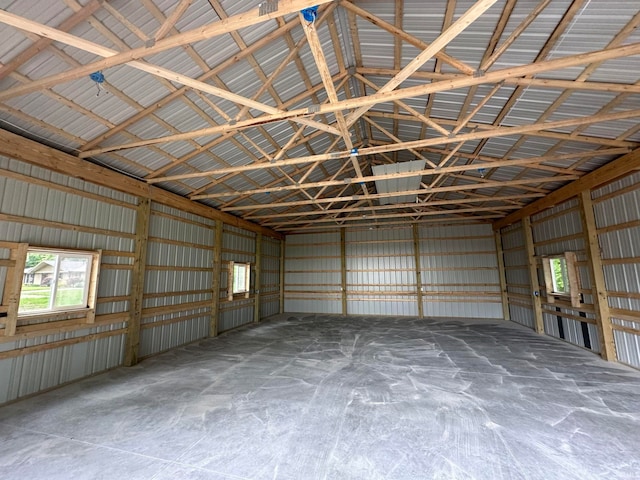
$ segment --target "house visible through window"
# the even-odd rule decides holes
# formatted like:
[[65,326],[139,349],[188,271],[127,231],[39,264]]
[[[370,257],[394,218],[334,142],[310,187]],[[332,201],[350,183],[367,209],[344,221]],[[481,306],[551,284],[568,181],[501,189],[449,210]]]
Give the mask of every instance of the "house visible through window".
[[98,252],[68,251],[59,251],[44,249],[29,249],[27,255],[23,277],[18,313],[22,315],[87,308],[94,308],[90,304],[93,300],[91,293],[95,291],[95,279],[97,272],[92,271],[97,264],[96,259],[100,257]]

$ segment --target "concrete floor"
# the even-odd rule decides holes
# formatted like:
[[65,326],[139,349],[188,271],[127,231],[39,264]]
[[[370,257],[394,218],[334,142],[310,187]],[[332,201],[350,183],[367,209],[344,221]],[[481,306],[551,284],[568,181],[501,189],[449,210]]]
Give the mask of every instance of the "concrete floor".
[[351,317],[288,314],[252,327],[150,358],[134,368],[117,370],[0,408],[0,479],[13,479],[172,479],[367,479],[640,479],[640,371],[602,361],[595,355],[511,323],[495,321],[445,321],[382,317]]

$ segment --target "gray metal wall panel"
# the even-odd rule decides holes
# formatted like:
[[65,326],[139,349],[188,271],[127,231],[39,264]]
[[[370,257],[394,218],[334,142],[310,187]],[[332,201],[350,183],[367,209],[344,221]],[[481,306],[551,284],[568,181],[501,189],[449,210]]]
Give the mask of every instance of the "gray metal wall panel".
[[303,299],[292,297],[287,297],[285,300],[285,311],[288,312],[313,313],[324,313],[329,314],[333,313],[338,314],[342,313],[342,306],[341,299],[331,298],[315,299],[317,300],[309,299]]
[[534,327],[534,316],[533,309],[522,305],[510,305],[510,311],[511,321],[515,322],[533,329]]
[[[245,300],[245,304],[240,301],[234,303],[234,307],[226,310],[221,310],[219,322],[219,331],[221,332],[249,324],[253,322],[254,308],[252,300]],[[239,304],[241,308],[237,308]]]
[[[213,294],[209,291],[200,292],[211,288],[212,281],[213,244],[215,222],[209,219],[177,210],[173,208],[153,202],[151,206],[152,211],[149,223],[149,235],[151,239],[147,246],[147,269],[145,273],[145,298],[143,302],[143,317],[139,355],[142,357],[151,355],[204,338],[208,335],[210,315],[210,305],[193,309],[192,304],[198,302],[210,303]],[[167,307],[177,307],[170,313],[145,316],[145,309]]]
[[619,361],[637,368],[640,368],[640,336],[630,333],[618,330],[614,330],[614,338],[616,346],[616,351]]
[[260,312],[260,318],[263,319],[268,317],[279,313],[279,309],[280,305],[279,300],[279,296],[274,297],[261,297]]
[[[68,224],[62,228],[14,222],[0,222],[0,240],[29,243],[33,245],[75,249],[100,249],[129,254],[134,251],[134,239],[130,237],[134,233],[136,221],[135,197],[25,163],[0,157],[0,168],[50,182],[52,186],[36,185],[25,180],[0,176],[0,212],[41,220]],[[51,348],[38,352],[0,361],[0,403],[8,401],[123,364],[124,334],[83,341],[83,336],[125,328],[123,322],[104,326],[93,326],[72,331],[4,344],[0,348],[8,349],[50,344],[60,341],[79,339],[76,344]],[[112,253],[103,257],[102,262],[110,265],[101,269],[98,285],[98,298],[129,295],[130,289],[130,257]],[[103,301],[95,308],[98,315],[125,311],[128,307],[128,301],[113,302]],[[103,229],[106,233],[82,232],[75,230],[75,226]],[[84,192],[101,198],[82,196]],[[56,189],[57,185],[74,191]]]
[[[533,233],[536,255],[542,256],[562,254],[568,251],[575,252],[579,264],[588,262],[585,247],[585,241],[581,216],[579,211],[580,203],[576,197],[533,216]],[[578,346],[585,347],[586,345],[581,322],[574,319],[580,315],[580,311],[566,306],[547,303],[546,294],[542,294],[543,309],[554,310],[559,307],[557,314],[549,313],[544,313],[544,324],[546,333]],[[592,284],[591,273],[587,265],[577,265],[577,272],[581,289],[590,289]],[[583,295],[583,305],[585,309],[593,309],[593,295]],[[538,272],[541,289],[544,293],[544,277],[539,267]],[[598,351],[599,347],[590,335],[590,350]],[[593,313],[587,313],[587,319],[594,319]],[[561,319],[562,331],[558,323],[558,315]],[[586,329],[590,332],[588,323]]]
[[[348,299],[347,304],[347,314],[362,314],[408,316],[418,315],[416,288],[415,258],[413,248],[413,231],[411,227],[406,228],[349,230],[345,231],[345,243]],[[407,292],[406,296],[396,292]]]
[[[458,225],[437,227],[425,226],[420,227],[420,245],[423,293],[423,309],[426,316],[489,318],[502,318],[502,311],[496,248],[493,232],[490,225]],[[446,295],[447,292],[454,292],[460,295]]]
[[[116,335],[102,338],[6,359],[0,361],[0,395],[0,404],[97,373],[121,365],[124,357],[125,335]],[[63,333],[19,341],[2,347],[12,347],[21,348],[81,337],[93,333],[98,333],[124,327],[120,325],[93,327],[89,329]]]
[[534,316],[531,293],[531,286],[522,221],[501,229],[502,246],[504,251],[505,276],[509,295],[509,309],[511,321],[524,325],[530,328],[534,328]]
[[342,307],[340,289],[341,282],[340,237],[339,231],[315,234],[291,235],[286,237],[285,254],[285,311],[290,312],[327,313],[342,313]]
[[[611,319],[614,329],[614,338],[618,360],[640,369],[640,334],[634,332],[640,332],[640,301],[637,297],[640,292],[640,264],[636,261],[640,254],[640,228],[631,223],[640,220],[640,172],[636,172],[592,192],[596,225],[598,229],[613,228],[609,231],[601,231],[598,236],[604,267],[605,282],[609,295],[609,305],[614,311]],[[637,317],[639,321],[630,321]],[[617,318],[620,314],[625,318]]]
[[[140,338],[139,356],[143,357],[151,355],[207,337],[209,333],[210,310],[206,309],[198,309],[180,313],[185,316],[197,315],[200,311],[202,315],[196,318],[192,318],[182,321],[172,321],[172,323],[159,325],[154,327],[141,329]],[[152,324],[156,321],[161,322],[152,317],[145,325]]]

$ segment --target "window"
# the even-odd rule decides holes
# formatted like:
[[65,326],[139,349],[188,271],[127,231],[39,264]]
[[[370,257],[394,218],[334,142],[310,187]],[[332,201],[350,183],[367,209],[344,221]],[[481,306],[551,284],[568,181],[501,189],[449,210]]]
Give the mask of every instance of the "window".
[[99,252],[92,252],[68,250],[57,250],[29,248],[27,253],[18,309],[18,315],[28,315],[94,308]]
[[229,262],[228,283],[229,286],[228,291],[228,298],[231,302],[234,294],[245,294],[245,298],[249,298],[250,284],[250,270],[251,266],[250,263],[243,263]]
[[557,298],[569,297],[573,307],[580,306],[580,297],[576,261],[576,256],[574,252],[566,252],[563,254],[543,258],[543,268],[545,279],[545,284],[547,295],[547,299],[550,303],[554,303]]
[[566,294],[570,293],[570,283],[568,278],[566,258],[562,257],[549,259],[551,272],[553,292],[556,293]]

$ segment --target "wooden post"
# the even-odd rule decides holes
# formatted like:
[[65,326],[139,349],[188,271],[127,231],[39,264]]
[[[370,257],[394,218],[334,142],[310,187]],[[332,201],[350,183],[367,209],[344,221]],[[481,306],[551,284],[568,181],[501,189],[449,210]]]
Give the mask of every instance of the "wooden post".
[[231,303],[234,299],[234,295],[233,291],[234,287],[234,262],[230,260],[227,264],[227,301]]
[[345,228],[340,228],[340,240],[341,262],[341,289],[342,311],[342,315],[347,315],[348,310],[347,299],[347,283],[346,260],[345,230]]
[[279,278],[279,312],[280,314],[284,313],[285,287],[285,240],[281,238],[280,243],[280,255]]
[[508,294],[506,276],[503,247],[502,242],[501,233],[499,230],[495,232],[495,239],[500,283],[503,314],[503,318],[506,320],[510,320],[510,314],[508,298]]
[[599,333],[601,355],[604,360],[617,361],[617,357],[608,301],[608,297],[597,231],[590,190],[586,190],[581,193],[581,215],[585,237],[585,242],[592,282],[592,292],[596,317],[596,323]]
[[416,288],[418,308],[418,314],[421,318],[424,316],[423,295],[422,287],[421,266],[421,257],[420,246],[419,229],[418,225],[414,223],[412,227],[413,231],[414,256],[415,260],[416,282]]
[[219,324],[220,296],[220,284],[222,258],[223,229],[224,224],[221,220],[217,220],[215,226],[213,258],[212,273],[212,286],[211,284],[212,294],[211,309],[209,327],[209,336],[214,337],[218,336]]
[[137,208],[135,249],[132,275],[131,302],[127,332],[127,336],[124,366],[134,366],[138,361],[139,344],[144,290],[144,283],[147,259],[147,251],[150,215],[150,199],[139,197],[139,203]]
[[13,336],[16,334],[18,314],[23,276],[29,244],[25,243],[16,244],[16,248],[12,248],[10,252],[10,260],[12,264],[7,270],[3,303],[7,305],[7,316],[5,322],[5,327],[4,336]]
[[542,334],[544,333],[544,326],[540,294],[540,288],[537,271],[537,264],[535,254],[530,216],[525,216],[522,221],[526,247],[532,293],[532,300],[534,312],[534,323],[536,332]]
[[254,323],[258,323],[260,320],[260,304],[261,276],[262,252],[262,245],[263,237],[261,233],[258,233],[256,237],[256,251],[255,272],[254,295]]
[[87,298],[87,304],[93,307],[87,311],[87,317],[86,321],[89,325],[95,323],[96,310],[97,290],[101,260],[102,256],[102,250],[99,250],[98,255],[93,255],[92,262],[88,293]]

